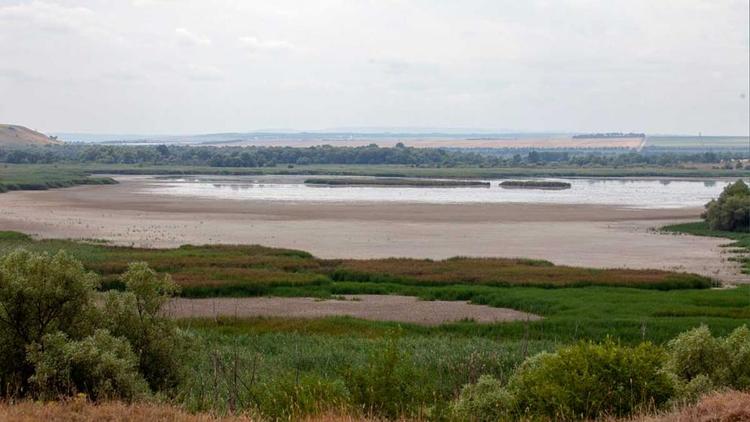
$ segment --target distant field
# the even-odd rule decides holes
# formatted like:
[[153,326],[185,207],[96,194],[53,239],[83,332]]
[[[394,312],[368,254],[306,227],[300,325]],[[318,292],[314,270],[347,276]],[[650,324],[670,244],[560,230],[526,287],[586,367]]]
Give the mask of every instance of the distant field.
[[381,147],[392,147],[401,142],[411,147],[420,148],[491,148],[514,149],[608,149],[612,148],[623,149],[639,149],[643,143],[643,138],[604,138],[574,139],[568,136],[551,136],[547,137],[490,138],[446,139],[398,139],[362,139],[340,140],[315,139],[297,140],[267,140],[247,140],[222,143],[212,143],[212,145],[253,146],[271,146],[310,147],[324,145],[357,147],[375,144]]
[[706,136],[702,137],[694,136],[649,136],[646,140],[646,147],[669,148],[704,148],[708,149],[715,148],[747,148],[750,141],[748,137],[736,136]]

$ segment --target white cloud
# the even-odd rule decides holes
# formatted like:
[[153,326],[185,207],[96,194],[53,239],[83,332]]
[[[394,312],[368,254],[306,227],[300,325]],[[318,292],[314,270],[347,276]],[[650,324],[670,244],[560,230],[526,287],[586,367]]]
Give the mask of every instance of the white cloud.
[[239,38],[240,44],[245,48],[253,52],[280,52],[292,50],[294,48],[292,44],[288,42],[279,40],[263,40],[257,37],[251,36],[243,36]]
[[526,0],[467,0],[460,2],[420,0],[377,1],[365,0],[105,0],[0,0],[0,83],[4,118],[51,131],[191,132],[245,130],[257,127],[427,126],[513,128],[524,130],[635,130],[649,132],[747,134],[749,121],[750,24],[748,0]]
[[214,66],[207,65],[203,65],[189,64],[187,67],[187,74],[190,79],[196,81],[218,81],[223,79],[224,75],[222,71],[218,68]]
[[66,7],[59,4],[37,1],[14,4],[8,6],[0,7],[0,22],[7,24],[51,32],[85,32],[94,24],[95,14],[91,9],[82,6]]
[[207,46],[211,45],[211,41],[209,38],[195,34],[191,32],[185,28],[176,28],[175,32],[178,39],[181,44],[191,46]]

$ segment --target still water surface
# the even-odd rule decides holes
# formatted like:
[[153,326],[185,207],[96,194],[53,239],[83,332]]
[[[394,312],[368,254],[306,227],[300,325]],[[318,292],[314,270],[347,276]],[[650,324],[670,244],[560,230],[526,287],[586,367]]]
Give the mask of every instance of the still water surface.
[[[308,186],[303,183],[309,176],[192,176],[188,177],[157,179],[143,190],[150,194],[241,200],[351,202],[465,203],[542,203],[565,204],[595,204],[616,205],[633,208],[666,208],[699,207],[720,194],[722,190],[730,181],[726,180],[666,180],[620,179],[568,179],[548,178],[536,180],[564,181],[572,184],[569,190],[506,189],[497,186],[503,180],[484,180],[491,183],[491,187],[378,187],[372,186],[340,187]],[[526,177],[512,180],[531,180]]]

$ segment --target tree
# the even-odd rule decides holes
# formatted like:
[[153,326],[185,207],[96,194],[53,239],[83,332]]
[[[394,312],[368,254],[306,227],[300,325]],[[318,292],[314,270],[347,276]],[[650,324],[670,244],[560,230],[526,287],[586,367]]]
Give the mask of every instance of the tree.
[[62,251],[53,256],[45,254],[36,254],[23,250],[18,250],[0,258],[0,394],[25,394],[29,388],[28,380],[35,370],[26,358],[27,349],[42,342],[43,336],[60,331],[70,338],[80,338],[93,331],[91,316],[94,312],[93,293],[99,282],[94,274],[86,271],[80,262]]
[[703,216],[711,229],[717,230],[740,231],[750,231],[750,188],[741,180],[727,186],[717,200],[713,200],[706,204],[706,210]]

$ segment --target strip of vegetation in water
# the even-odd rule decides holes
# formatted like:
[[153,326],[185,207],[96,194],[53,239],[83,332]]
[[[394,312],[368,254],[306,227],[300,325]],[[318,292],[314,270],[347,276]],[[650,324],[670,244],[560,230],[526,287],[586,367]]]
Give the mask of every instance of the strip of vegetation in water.
[[566,182],[550,181],[503,181],[498,185],[503,188],[514,189],[538,189],[559,190],[570,189],[572,184]]
[[223,167],[176,165],[149,165],[89,163],[84,164],[63,163],[59,164],[5,164],[0,168],[10,175],[15,172],[35,173],[65,170],[84,174],[115,175],[218,175],[226,176],[267,175],[340,176],[358,176],[457,179],[497,179],[535,177],[559,178],[570,177],[591,178],[596,177],[619,178],[697,178],[750,177],[750,171],[741,169],[668,168],[655,166],[611,167],[602,166],[582,167],[548,165],[542,166],[524,166],[500,168],[461,166],[438,166],[428,167],[409,165],[334,164],[306,165],[280,165],[261,167]]
[[305,180],[305,184],[329,186],[364,186],[387,187],[397,186],[398,187],[490,187],[490,182],[451,180],[421,179],[391,178],[312,178]]
[[45,190],[57,188],[71,187],[78,185],[92,185],[117,184],[115,180],[109,177],[90,177],[88,173],[82,170],[78,169],[65,168],[63,169],[52,166],[27,166],[5,165],[0,168],[0,193],[19,190]]

